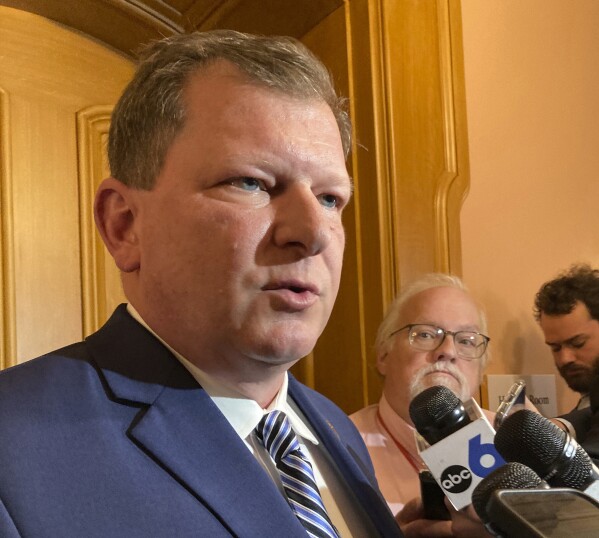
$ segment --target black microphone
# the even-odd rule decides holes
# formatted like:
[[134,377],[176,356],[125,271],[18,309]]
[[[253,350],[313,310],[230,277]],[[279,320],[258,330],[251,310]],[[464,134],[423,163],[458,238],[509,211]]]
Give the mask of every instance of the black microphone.
[[510,462],[495,470],[482,480],[475,488],[472,495],[472,503],[475,510],[481,520],[491,532],[497,532],[497,522],[492,522],[487,510],[488,504],[494,492],[498,490],[515,489],[548,489],[549,485],[538,476],[532,469],[518,462]]
[[410,417],[418,432],[430,445],[434,444],[455,432],[471,422],[463,403],[451,390],[443,386],[433,386],[426,389],[415,397],[409,405],[409,411]]
[[409,413],[416,429],[425,441],[417,442],[421,456],[437,482],[456,509],[461,509],[471,503],[471,493],[475,486],[494,469],[505,463],[493,445],[494,430],[473,399],[463,402],[448,388],[441,386],[434,386],[428,388],[416,396],[409,405]]
[[491,473],[476,487],[472,495],[473,505],[488,532],[500,538],[546,538],[550,536],[565,537],[599,536],[599,503],[591,497],[580,491],[569,488],[551,488],[531,469],[517,462],[511,462]]
[[529,410],[521,410],[508,417],[497,431],[495,438],[495,445],[500,454],[508,461],[519,462],[529,467],[552,486],[572,488],[583,491],[599,500],[599,475],[588,454],[564,431],[542,416]]

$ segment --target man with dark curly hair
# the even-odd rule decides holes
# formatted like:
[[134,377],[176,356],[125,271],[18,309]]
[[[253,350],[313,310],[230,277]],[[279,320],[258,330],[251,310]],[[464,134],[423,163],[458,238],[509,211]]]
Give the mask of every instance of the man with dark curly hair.
[[582,409],[589,406],[589,391],[594,366],[599,367],[599,271],[586,264],[575,264],[556,278],[543,284],[535,297],[534,314],[544,334],[546,343],[551,349],[557,369],[571,389],[582,395],[576,409]]

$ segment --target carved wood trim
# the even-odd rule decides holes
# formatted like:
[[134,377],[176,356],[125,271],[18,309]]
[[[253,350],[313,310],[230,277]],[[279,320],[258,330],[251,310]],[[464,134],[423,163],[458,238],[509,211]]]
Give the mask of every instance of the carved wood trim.
[[359,301],[361,357],[362,397],[364,404],[377,400],[380,393],[380,379],[372,370],[372,346],[384,311],[396,293],[397,257],[396,249],[397,241],[394,223],[396,192],[390,169],[391,149],[387,111],[387,88],[384,81],[386,65],[383,31],[384,23],[381,3],[367,0],[355,0],[348,3],[346,15],[349,81],[349,97],[350,111],[354,126],[354,145],[351,157],[355,186],[354,199],[356,230],[356,256],[358,276],[357,280]]
[[[456,212],[451,206],[454,200],[462,201],[465,196],[468,185],[466,175],[459,175],[458,164],[458,142],[456,136],[456,90],[454,86],[454,74],[453,65],[457,59],[452,56],[456,48],[451,42],[457,38],[452,33],[452,18],[450,14],[450,0],[437,0],[439,47],[440,94],[442,102],[442,122],[443,144],[445,167],[437,181],[434,201],[435,221],[435,271],[461,273],[461,251],[452,252],[452,234],[458,234],[458,245],[460,225],[455,216]],[[457,212],[459,218],[459,206]]]
[[133,57],[141,44],[175,34],[199,30],[207,30],[215,28],[230,28],[255,33],[289,35],[300,38],[332,12],[343,4],[343,0],[190,0],[183,4],[179,1],[167,0],[0,0],[0,4],[37,14],[83,32],[128,55]]
[[9,98],[6,92],[0,87],[0,306],[0,370],[16,364],[16,328],[14,257],[13,225],[10,139],[9,135],[10,127]]
[[93,213],[94,194],[98,185],[107,174],[105,150],[112,106],[93,106],[77,113],[77,142],[80,208],[81,265],[82,285],[82,319],[83,333],[87,335],[97,330],[108,317],[106,296],[107,297],[105,268],[106,264],[106,253],[105,248],[95,228]]
[[396,288],[426,272],[439,271],[461,274],[461,260],[459,211],[468,186],[468,165],[465,123],[465,98],[462,84],[459,79],[463,64],[460,34],[460,4],[458,0],[437,0],[429,2],[381,0],[384,25],[382,35],[385,54],[385,73],[387,122],[389,127],[389,163],[393,186],[392,195],[395,201],[393,219],[387,224],[394,227],[396,246]]
[[152,7],[144,6],[143,2],[131,2],[127,0],[0,0],[0,4],[37,14],[80,31],[99,40],[129,56],[133,56],[140,44],[156,39],[182,32],[183,28],[179,26],[175,20],[170,20],[164,13],[156,12]]

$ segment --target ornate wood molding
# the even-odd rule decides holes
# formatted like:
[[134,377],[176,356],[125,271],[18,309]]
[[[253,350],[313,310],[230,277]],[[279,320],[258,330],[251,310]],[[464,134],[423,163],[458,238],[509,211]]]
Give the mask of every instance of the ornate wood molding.
[[12,190],[10,178],[11,160],[9,129],[10,131],[9,95],[0,87],[0,306],[0,369],[14,365],[16,356],[16,344],[14,270],[14,254],[12,203]]
[[107,287],[106,262],[106,250],[95,228],[93,213],[94,195],[97,187],[104,177],[109,175],[106,163],[106,145],[112,106],[94,106],[81,111],[77,115],[77,146],[79,175],[81,256],[83,333],[87,335],[97,330],[109,315],[107,300],[108,292]]
[[459,213],[469,185],[469,179],[467,175],[467,155],[458,140],[465,128],[465,101],[462,88],[458,85],[464,80],[458,76],[457,69],[461,74],[461,58],[455,58],[456,50],[461,51],[461,29],[457,33],[455,26],[459,25],[461,14],[451,13],[450,0],[437,0],[437,7],[439,34],[439,58],[440,92],[442,104],[442,124],[444,159],[444,168],[436,181],[437,187],[434,199],[435,223],[435,270],[442,272],[450,272],[461,275],[461,250]]
[[0,0],[0,4],[35,13],[85,33],[130,56],[134,56],[140,44],[178,33],[217,28],[229,28],[256,33],[288,35],[301,37],[328,15],[343,4],[342,0],[143,0]]
[[439,0],[428,2],[409,0],[398,2],[387,0],[382,2],[384,27],[382,32],[385,57],[385,93],[392,183],[394,200],[392,224],[396,235],[396,288],[425,272],[440,271],[461,274],[461,263],[459,211],[468,186],[468,166],[465,109],[462,68],[460,24],[460,4],[455,0]]

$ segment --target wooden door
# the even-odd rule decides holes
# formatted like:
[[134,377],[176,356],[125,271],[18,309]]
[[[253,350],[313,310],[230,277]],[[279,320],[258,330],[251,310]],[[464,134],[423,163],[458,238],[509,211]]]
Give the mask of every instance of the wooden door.
[[74,31],[30,13],[0,6],[0,212],[0,283],[1,325],[0,366],[5,367],[31,358],[49,350],[80,339],[102,311],[121,299],[115,273],[107,273],[108,286],[94,274],[104,266],[104,253],[94,234],[91,218],[92,196],[95,186],[107,172],[104,147],[109,115],[112,107],[132,73],[132,62],[124,56]]

